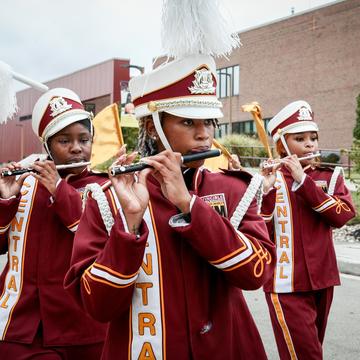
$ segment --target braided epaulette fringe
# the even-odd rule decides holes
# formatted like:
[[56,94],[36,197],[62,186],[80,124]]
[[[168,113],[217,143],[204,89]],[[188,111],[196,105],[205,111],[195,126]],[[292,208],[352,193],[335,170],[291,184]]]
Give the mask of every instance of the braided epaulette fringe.
[[344,169],[340,166],[336,166],[333,173],[331,178],[330,181],[328,192],[328,195],[332,196],[334,193],[337,180],[340,174],[341,175],[344,177],[345,177],[344,173]]
[[263,191],[262,190],[263,180],[263,176],[259,174],[255,174],[252,178],[249,185],[234,212],[230,220],[231,223],[236,230],[239,226],[245,214],[254,198],[256,197],[258,205],[258,212],[261,207]]
[[85,206],[85,204],[90,192],[93,199],[97,202],[101,216],[108,234],[110,235],[111,229],[114,224],[114,219],[111,210],[104,192],[102,188],[99,184],[95,183],[91,183],[86,186],[83,197],[83,209]]

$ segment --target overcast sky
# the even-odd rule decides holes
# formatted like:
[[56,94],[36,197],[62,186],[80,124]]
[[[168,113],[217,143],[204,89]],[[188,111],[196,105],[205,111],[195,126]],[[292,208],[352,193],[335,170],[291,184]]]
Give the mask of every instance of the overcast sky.
[[[0,60],[6,62],[17,72],[39,81],[47,81],[112,58],[125,58],[131,60],[131,64],[144,66],[150,71],[152,58],[163,53],[160,38],[160,25],[162,0],[62,0],[58,1],[44,0],[1,0],[0,7]],[[295,14],[335,1],[333,0],[221,0],[227,14],[232,15],[229,20],[234,31],[239,31],[289,16],[293,6]],[[16,89],[24,88],[21,84]]]

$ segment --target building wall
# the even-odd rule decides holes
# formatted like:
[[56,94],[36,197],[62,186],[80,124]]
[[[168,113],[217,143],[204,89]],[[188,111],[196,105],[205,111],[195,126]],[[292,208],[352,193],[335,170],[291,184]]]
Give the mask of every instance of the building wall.
[[[217,60],[217,69],[240,63],[240,95],[232,97],[232,122],[252,119],[250,114],[241,112],[241,105],[253,101],[259,101],[264,118],[270,118],[291,101],[302,99],[308,101],[311,105],[320,128],[320,143],[322,148],[350,148],[352,141],[352,131],[355,124],[356,98],[360,92],[360,0],[345,0],[291,17],[239,33],[243,46],[232,54],[229,60],[223,59]],[[223,102],[224,117],[221,122],[229,122],[229,99],[225,98]]]
[[[95,114],[111,103],[120,101],[120,81],[129,81],[129,70],[126,66],[130,64],[129,59],[112,59],[104,62],[61,77],[45,83],[50,88],[63,87],[68,88],[77,93],[83,102],[95,104]],[[0,125],[0,163],[10,161],[16,161],[30,154],[43,152],[43,147],[38,138],[34,135],[31,125],[31,116],[33,107],[38,99],[41,95],[40,91],[30,88],[25,89],[16,93],[19,110],[14,119],[10,121],[5,125]]]

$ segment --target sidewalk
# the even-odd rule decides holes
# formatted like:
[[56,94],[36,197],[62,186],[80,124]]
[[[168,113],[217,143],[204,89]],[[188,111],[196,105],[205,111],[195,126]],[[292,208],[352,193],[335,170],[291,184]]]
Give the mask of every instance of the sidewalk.
[[360,276],[360,242],[335,242],[335,248],[337,259],[339,270],[342,273]]

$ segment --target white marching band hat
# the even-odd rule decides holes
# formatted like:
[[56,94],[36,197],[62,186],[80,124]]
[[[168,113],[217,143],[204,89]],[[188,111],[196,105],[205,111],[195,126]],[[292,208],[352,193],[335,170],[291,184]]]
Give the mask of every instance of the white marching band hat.
[[92,120],[92,114],[86,111],[78,95],[71,90],[64,88],[54,88],[43,94],[37,101],[34,107],[32,115],[32,127],[35,134],[45,143],[46,143],[49,138],[67,126],[78,121],[87,119]]
[[284,135],[292,133],[298,133],[312,131],[318,132],[319,130],[318,126],[314,120],[314,115],[310,106],[307,102],[302,100],[298,100],[291,103],[286,106],[269,121],[267,128],[269,133],[272,137],[276,145],[278,140],[281,140],[288,154],[290,154]]
[[275,144],[279,139],[281,134],[294,133],[304,132],[311,131],[319,131],[318,125],[315,123],[313,113],[309,104],[305,101],[300,100],[291,103],[286,106],[277,114],[272,118],[268,124],[268,131],[273,138]]
[[222,104],[218,99],[216,95],[216,89],[217,79],[215,62],[212,57],[205,55],[194,55],[186,58],[176,60],[159,67],[150,73],[135,77],[130,80],[129,86],[135,108],[135,115],[139,118],[149,115],[156,111],[160,112],[164,111],[176,116],[188,118],[221,118],[223,115],[221,110]]

